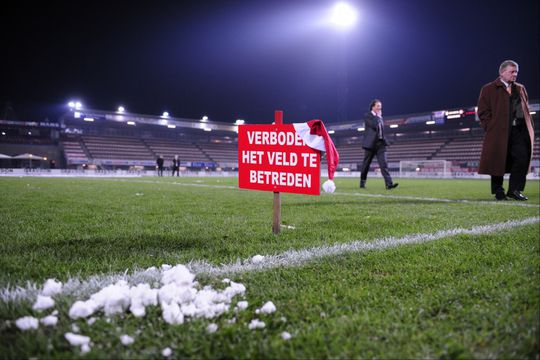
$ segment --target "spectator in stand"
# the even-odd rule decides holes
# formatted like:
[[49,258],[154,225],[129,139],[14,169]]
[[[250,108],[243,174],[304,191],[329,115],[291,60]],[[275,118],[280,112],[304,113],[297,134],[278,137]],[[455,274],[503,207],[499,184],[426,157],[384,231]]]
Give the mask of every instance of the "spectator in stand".
[[[521,202],[529,199],[521,193],[525,187],[527,173],[529,172],[532,155],[532,146],[534,139],[533,125],[528,104],[528,96],[524,86],[516,82],[519,66],[515,61],[507,60],[499,66],[499,77],[494,81],[483,86],[480,93],[477,112],[481,125],[485,131],[478,173],[491,175],[491,192],[498,201],[510,198]],[[504,173],[510,173],[508,189],[506,194],[503,185]]]
[[173,159],[172,175],[173,177],[176,171],[177,177],[179,176],[180,160],[178,156],[179,155],[175,155]]
[[156,161],[157,166],[156,166],[158,174],[158,176],[163,176],[163,174],[164,160],[162,155],[159,155]]
[[389,190],[396,188],[399,183],[394,183],[389,172],[386,155],[386,147],[389,145],[384,133],[384,123],[382,117],[382,102],[376,99],[371,102],[369,110],[371,110],[364,115],[364,124],[365,129],[363,141],[363,147],[365,151],[363,162],[361,169],[360,188],[365,188],[367,177],[372,160],[376,156],[382,174],[385,182],[386,189]]

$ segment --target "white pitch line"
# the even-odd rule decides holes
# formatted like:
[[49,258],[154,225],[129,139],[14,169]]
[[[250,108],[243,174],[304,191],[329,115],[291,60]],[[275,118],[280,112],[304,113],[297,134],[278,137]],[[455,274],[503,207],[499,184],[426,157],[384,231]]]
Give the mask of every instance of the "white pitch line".
[[[359,240],[347,243],[316,247],[298,250],[291,250],[277,254],[264,256],[262,261],[253,264],[250,257],[244,261],[216,266],[204,261],[193,261],[186,265],[196,274],[205,274],[216,276],[238,273],[269,270],[279,267],[296,267],[317,259],[332,256],[370,251],[378,251],[411,244],[421,244],[459,235],[482,235],[528,225],[540,222],[540,217],[531,217],[520,220],[512,220],[504,222],[477,226],[470,228],[457,228],[429,233],[414,234],[401,237],[390,237],[382,238],[369,242]],[[119,280],[125,280],[134,285],[141,283],[148,283],[153,284],[160,281],[161,271],[155,269],[135,270],[131,273],[119,273],[100,276],[96,275],[84,280],[76,278],[71,278],[64,284],[61,296],[74,296],[80,298],[86,297],[107,286],[115,283]],[[0,299],[4,302],[34,301],[41,290],[41,285],[29,282],[25,287],[9,287],[0,289]]]
[[529,204],[519,201],[494,201],[478,200],[456,199],[435,198],[427,197],[421,197],[402,195],[394,195],[372,194],[350,193],[344,193],[338,192],[333,195],[346,196],[357,196],[361,197],[384,198],[390,198],[404,200],[417,200],[429,202],[459,203],[477,205],[518,206],[523,207],[540,208],[540,205],[533,204]]
[[[339,192],[335,192],[332,194],[323,194],[326,196],[331,196],[335,195],[340,196],[352,196],[372,198],[394,199],[403,200],[409,200],[431,202],[454,203],[459,203],[475,205],[513,206],[535,208],[540,208],[540,205],[533,204],[529,204],[519,201],[497,201],[457,199],[451,199],[427,197],[420,197],[403,195],[385,194],[369,194],[353,192],[354,193]],[[235,186],[186,183],[172,182],[163,182],[147,180],[140,180],[132,181],[128,180],[107,178],[106,180],[132,183],[165,184],[181,186],[186,186],[201,187],[221,189],[239,190],[244,191],[244,189],[241,189]]]

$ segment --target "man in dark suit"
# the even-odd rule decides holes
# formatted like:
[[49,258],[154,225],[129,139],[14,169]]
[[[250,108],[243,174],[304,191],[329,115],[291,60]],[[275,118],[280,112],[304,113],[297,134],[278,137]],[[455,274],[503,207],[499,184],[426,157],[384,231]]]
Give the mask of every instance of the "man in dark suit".
[[361,169],[360,188],[365,188],[365,186],[369,169],[374,156],[376,156],[385,182],[386,189],[390,190],[397,187],[399,183],[393,183],[392,179],[388,170],[388,166],[386,156],[386,148],[388,143],[384,133],[384,125],[382,117],[382,102],[376,98],[370,105],[370,111],[364,115],[364,126],[365,130],[363,142],[363,147],[365,151],[363,162]]
[[176,171],[177,177],[179,176],[180,160],[178,156],[179,155],[175,155],[173,159],[172,175],[173,177]]
[[162,155],[159,155],[156,161],[156,166],[158,174],[158,176],[163,176],[164,159]]
[[[532,156],[532,147],[534,136],[533,124],[528,104],[528,96],[524,86],[516,82],[519,69],[518,64],[511,60],[506,60],[499,66],[499,78],[483,86],[479,97],[477,113],[485,133],[478,173],[491,175],[491,192],[497,200],[505,200],[509,198],[521,201],[529,200],[522,192],[525,187],[527,173],[529,172]],[[510,173],[508,191],[505,195],[503,183],[505,173]]]

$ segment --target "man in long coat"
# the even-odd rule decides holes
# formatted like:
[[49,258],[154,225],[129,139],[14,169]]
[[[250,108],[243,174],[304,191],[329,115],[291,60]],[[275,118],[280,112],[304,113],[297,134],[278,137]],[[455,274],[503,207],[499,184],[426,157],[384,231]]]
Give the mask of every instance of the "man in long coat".
[[[532,154],[532,146],[534,139],[533,123],[531,117],[528,104],[528,96],[524,86],[516,82],[519,66],[515,61],[507,60],[499,66],[499,77],[494,81],[483,86],[479,97],[477,113],[485,133],[478,174],[491,174],[491,193],[495,194],[496,200],[505,200],[509,198],[522,201],[529,199],[521,193],[525,189],[526,176],[529,171]],[[510,173],[508,192],[506,194],[503,185],[503,178],[505,173]]]

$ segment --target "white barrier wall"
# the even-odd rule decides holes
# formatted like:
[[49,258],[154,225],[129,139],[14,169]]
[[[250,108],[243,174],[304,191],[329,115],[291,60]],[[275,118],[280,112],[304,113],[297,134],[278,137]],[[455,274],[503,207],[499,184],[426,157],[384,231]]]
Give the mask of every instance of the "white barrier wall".
[[[157,177],[156,171],[150,170],[139,171],[117,170],[94,170],[48,169],[38,169],[2,168],[0,171],[0,176],[17,177],[22,177],[26,176],[35,177]],[[236,171],[181,171],[179,176],[188,177],[235,177],[239,175]],[[489,179],[489,175],[480,175],[476,173],[465,172],[461,173],[452,171],[451,178],[474,179]],[[356,171],[340,171],[335,173],[335,177],[342,178],[360,178],[360,172]],[[540,173],[534,172],[528,174],[527,179],[532,180],[540,180]],[[368,173],[368,178],[382,178],[381,172],[377,171]],[[321,169],[321,178],[327,178],[327,173],[326,169]],[[393,177],[399,178],[399,172],[390,172]],[[408,178],[430,178],[425,176],[414,177],[413,175]],[[173,177],[169,175],[162,176],[164,177]]]

